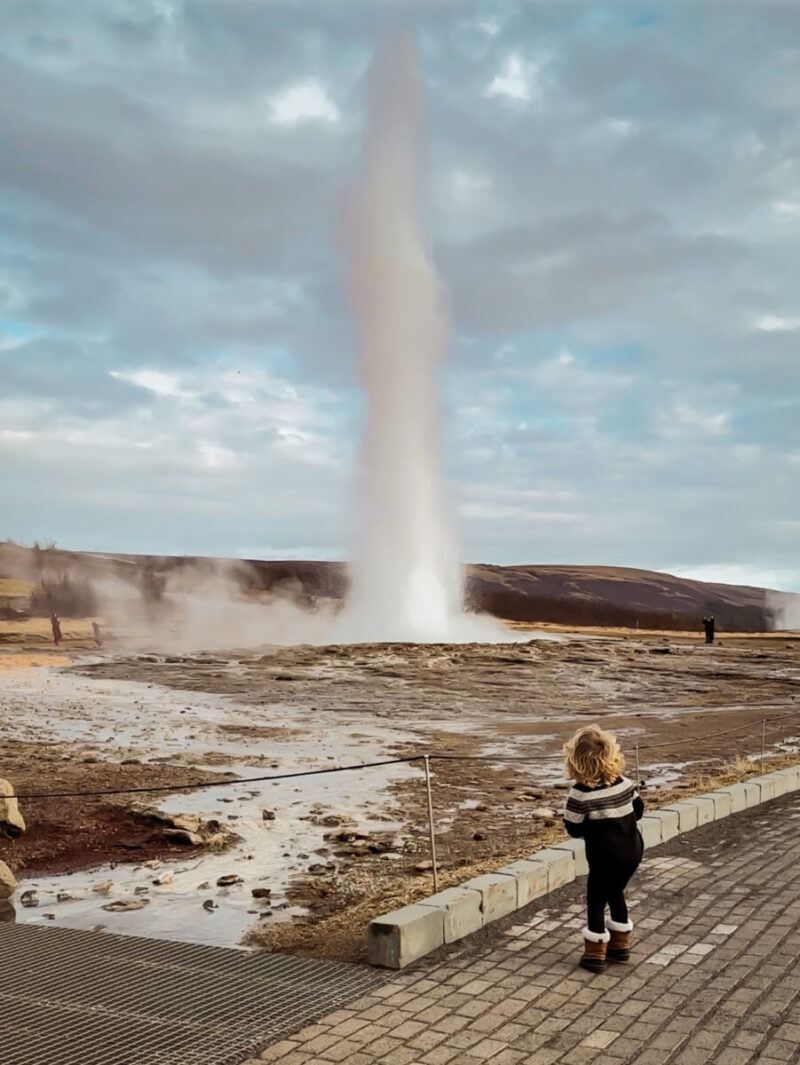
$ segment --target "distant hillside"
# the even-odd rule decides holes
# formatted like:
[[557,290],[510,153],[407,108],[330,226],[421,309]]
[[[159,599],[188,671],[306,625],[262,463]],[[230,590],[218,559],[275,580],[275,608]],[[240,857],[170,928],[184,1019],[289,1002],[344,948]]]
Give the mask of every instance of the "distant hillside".
[[[475,565],[467,567],[466,594],[467,607],[509,620],[577,625],[642,627],[668,630],[697,629],[703,614],[713,613],[722,631],[766,631],[774,626],[771,605],[779,594],[766,589],[695,581],[651,571],[617,567],[583,566],[509,566]],[[4,600],[2,580],[27,581],[35,588],[45,578],[51,588],[66,575],[82,589],[112,578],[134,586],[145,600],[158,600],[179,582],[185,587],[222,573],[246,595],[287,594],[301,603],[343,598],[347,587],[347,567],[341,562],[234,560],[203,558],[70,552],[51,547],[29,549],[10,543],[0,543],[0,615],[5,608],[7,616],[30,612],[20,594],[20,583],[6,586],[15,593]],[[39,612],[47,608],[46,597],[38,595]]]
[[618,626],[676,630],[697,628],[704,614],[713,614],[720,629],[727,631],[766,631],[773,627],[774,617],[768,601],[777,594],[766,589],[696,581],[652,571],[621,567],[581,566],[525,566],[507,567],[480,565],[469,568],[467,583],[469,600],[486,611],[509,620],[554,622],[569,625]]

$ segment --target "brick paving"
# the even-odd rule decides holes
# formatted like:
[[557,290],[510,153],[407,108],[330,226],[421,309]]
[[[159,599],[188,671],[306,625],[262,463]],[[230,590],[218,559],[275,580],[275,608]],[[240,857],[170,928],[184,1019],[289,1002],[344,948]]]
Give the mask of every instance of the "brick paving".
[[648,854],[628,894],[637,937],[632,962],[593,976],[576,967],[584,918],[582,879],[397,975],[369,994],[272,1046],[246,1064],[305,1065],[342,1062],[346,1065],[439,1065],[491,1062],[500,1065],[579,1065],[591,1062],[646,1065],[781,1065],[800,1061],[800,796],[796,793],[673,840]]

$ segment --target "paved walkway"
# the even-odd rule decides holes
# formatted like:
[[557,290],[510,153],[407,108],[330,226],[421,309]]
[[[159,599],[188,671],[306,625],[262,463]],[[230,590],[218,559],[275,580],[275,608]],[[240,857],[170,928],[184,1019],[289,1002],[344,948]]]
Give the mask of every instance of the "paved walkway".
[[630,892],[637,939],[633,962],[594,976],[576,968],[583,919],[582,880],[528,908],[407,971],[270,1048],[246,1065],[265,1061],[285,1065],[342,1062],[346,1065],[440,1065],[487,1062],[497,1065],[582,1065],[591,1061],[645,1065],[774,1065],[797,1061],[800,1038],[800,793],[675,839],[646,858]]

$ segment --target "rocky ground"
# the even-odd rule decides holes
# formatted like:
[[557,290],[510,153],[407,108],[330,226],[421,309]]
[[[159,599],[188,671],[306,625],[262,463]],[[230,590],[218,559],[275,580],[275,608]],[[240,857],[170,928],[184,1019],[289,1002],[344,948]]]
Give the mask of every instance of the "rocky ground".
[[[780,637],[730,639],[709,648],[692,637],[618,633],[612,638],[587,634],[496,645],[397,645],[275,648],[209,655],[109,654],[77,662],[71,670],[11,670],[16,681],[0,731],[3,748],[0,776],[18,777],[25,789],[60,790],[65,781],[116,780],[176,784],[199,771],[265,775],[423,753],[454,756],[433,762],[433,790],[442,885],[519,856],[561,832],[558,815],[563,796],[559,749],[578,724],[595,720],[616,731],[635,766],[635,745],[650,802],[664,802],[672,791],[693,789],[711,778],[733,779],[748,771],[747,757],[760,751],[762,717],[770,719],[766,732],[767,755],[778,760],[800,734],[800,640]],[[169,799],[166,808],[224,822],[246,840],[242,846],[207,861],[166,908],[199,907],[195,881],[214,882],[219,872],[241,876],[243,883],[214,895],[216,930],[272,948],[356,958],[368,918],[430,891],[426,800],[420,763],[413,765],[231,788]],[[24,879],[124,855],[126,842],[146,847],[147,830],[124,799],[122,807],[103,803],[78,811],[55,803],[27,813],[36,842],[23,860]],[[78,844],[63,842],[69,819],[81,825]],[[153,907],[148,915],[156,934],[175,934],[174,927],[156,926]],[[692,739],[725,730],[738,730],[716,738]]]
[[[84,799],[47,798],[20,802],[25,812],[26,832],[0,841],[0,854],[13,869],[28,875],[34,873],[63,874],[112,860],[115,864],[155,859],[184,858],[189,847],[198,854],[213,841],[214,833],[197,824],[182,825],[162,817],[150,802],[134,802],[130,796],[120,803],[101,796]],[[77,760],[69,744],[38,744],[4,741],[0,768],[4,777],[13,782],[16,793],[67,793],[135,788],[161,788],[147,798],[154,802],[188,780],[214,779],[214,774],[187,770],[183,766],[108,763],[92,755]]]

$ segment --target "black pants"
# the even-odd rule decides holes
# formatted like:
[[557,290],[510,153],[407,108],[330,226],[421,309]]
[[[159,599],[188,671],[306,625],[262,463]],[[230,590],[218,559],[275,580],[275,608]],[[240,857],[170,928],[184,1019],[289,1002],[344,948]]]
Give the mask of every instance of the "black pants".
[[624,923],[628,921],[628,913],[624,890],[639,865],[639,860],[631,864],[622,865],[590,864],[587,886],[587,925],[590,931],[600,933],[605,932],[605,907],[609,907],[611,919],[616,922]]

